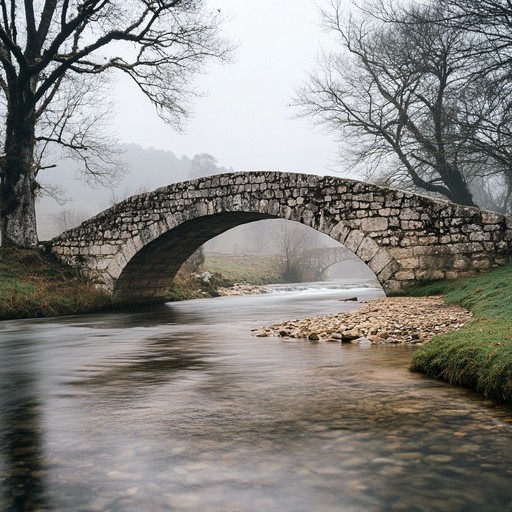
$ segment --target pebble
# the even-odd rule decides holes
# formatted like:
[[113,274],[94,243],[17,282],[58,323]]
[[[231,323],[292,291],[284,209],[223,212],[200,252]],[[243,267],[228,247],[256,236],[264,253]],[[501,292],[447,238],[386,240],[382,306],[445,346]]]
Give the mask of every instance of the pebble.
[[441,296],[431,296],[429,297],[398,297],[377,299],[364,303],[358,311],[283,322],[254,330],[253,335],[257,337],[277,336],[288,338],[308,339],[313,341],[346,342],[362,345],[373,344],[400,344],[421,345],[436,335],[459,329],[473,319],[471,313],[460,306],[445,304]]
[[237,283],[230,287],[221,287],[217,290],[220,296],[237,296],[252,295],[265,294],[270,293],[270,289],[266,287],[257,285],[253,285],[242,283]]

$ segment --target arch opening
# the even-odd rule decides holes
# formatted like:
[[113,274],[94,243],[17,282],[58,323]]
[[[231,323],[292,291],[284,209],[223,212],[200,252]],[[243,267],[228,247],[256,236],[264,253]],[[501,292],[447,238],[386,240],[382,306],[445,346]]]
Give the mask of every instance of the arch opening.
[[[289,269],[289,275],[283,274],[282,282],[316,281],[324,279],[323,272],[340,260],[330,261],[327,253],[340,248],[344,254],[349,255],[352,261],[366,269],[361,274],[379,281],[371,269],[363,260],[333,237],[300,221],[291,221],[267,214],[251,212],[224,212],[195,218],[184,222],[166,232],[147,244],[133,256],[122,270],[115,284],[114,297],[117,302],[134,303],[160,301],[164,300],[179,270],[191,255],[201,247],[219,247],[219,244],[229,245],[229,231],[237,231],[235,228],[251,224],[250,235],[251,250],[258,245],[260,251],[264,249],[261,238],[263,224],[267,226],[267,231],[274,232],[274,238],[270,243],[286,243],[289,236],[288,226],[300,228],[299,232],[314,233],[317,238],[311,237],[315,241],[305,249],[318,256],[317,272],[306,274],[307,278],[295,278],[294,269]],[[289,251],[290,247],[280,247],[283,252]],[[283,257],[274,250],[274,254],[278,259]],[[237,243],[230,240],[234,251]],[[281,232],[277,233],[279,223]],[[311,260],[316,255],[310,254]],[[269,248],[267,239],[267,253]],[[275,225],[269,228],[270,223]],[[304,258],[304,252],[300,257]]]

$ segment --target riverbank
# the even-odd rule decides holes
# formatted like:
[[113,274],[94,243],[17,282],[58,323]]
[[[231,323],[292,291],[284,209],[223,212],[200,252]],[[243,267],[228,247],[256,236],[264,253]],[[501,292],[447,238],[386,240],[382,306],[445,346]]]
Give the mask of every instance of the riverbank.
[[22,249],[10,247],[0,247],[0,320],[58,316],[85,313],[111,309],[112,305],[110,298],[95,288],[71,269],[60,264],[50,255],[45,254],[37,249]]
[[478,276],[454,282],[438,283],[411,291],[414,295],[427,295],[433,293],[443,293],[446,304],[459,304],[473,313],[474,320],[459,331],[435,337],[423,347],[413,354],[411,369],[425,374],[430,377],[444,380],[452,384],[465,386],[474,389],[486,397],[499,402],[512,404],[512,264]]
[[411,371],[424,372],[427,376],[470,388],[497,402],[512,404],[512,264],[475,277],[449,282],[440,282],[410,290],[408,297],[393,297],[371,301],[355,312],[280,323],[255,330],[254,336],[276,336],[309,339],[313,341],[331,341],[367,344],[404,343],[421,346],[412,356]]
[[[37,249],[23,249],[12,247],[0,247],[0,320],[61,316],[88,313],[113,309],[113,305],[111,299],[93,286],[72,269],[61,264],[51,255]],[[209,268],[218,269],[213,271],[203,270],[196,273],[179,272],[166,299],[172,301],[232,295],[246,295],[267,292],[262,284],[273,281],[274,276],[271,272],[267,280],[263,274],[272,267],[270,259],[265,257],[242,256],[232,257],[228,256],[224,258],[217,256],[208,261]],[[234,264],[233,271],[229,272],[230,261]],[[238,284],[236,280],[244,281]]]
[[228,254],[206,253],[204,261],[199,269],[191,269],[186,263],[176,275],[173,284],[166,297],[168,301],[176,301],[234,295],[250,295],[258,293],[266,293],[265,285],[281,282],[281,278],[276,271],[275,258],[269,255],[238,255]]

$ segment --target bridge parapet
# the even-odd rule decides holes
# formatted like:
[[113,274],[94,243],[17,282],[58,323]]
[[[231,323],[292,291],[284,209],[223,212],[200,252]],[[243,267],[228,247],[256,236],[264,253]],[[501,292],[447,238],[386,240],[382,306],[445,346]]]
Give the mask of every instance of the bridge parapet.
[[219,175],[163,187],[152,192],[131,197],[52,240],[52,251],[64,262],[79,269],[99,286],[111,293],[121,302],[144,302],[163,299],[182,263],[204,242],[237,225],[268,218],[281,218],[300,222],[330,236],[344,245],[371,268],[386,292],[398,292],[420,281],[450,279],[468,275],[510,262],[512,251],[512,218],[498,214],[385,187],[333,177],[277,172],[250,172]]

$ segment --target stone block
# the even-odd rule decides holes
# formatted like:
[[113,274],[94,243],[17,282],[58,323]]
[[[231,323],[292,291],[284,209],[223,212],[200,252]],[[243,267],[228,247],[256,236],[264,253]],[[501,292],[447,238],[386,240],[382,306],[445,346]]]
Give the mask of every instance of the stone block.
[[360,244],[365,236],[364,233],[358,230],[352,230],[347,237],[343,245],[356,254]]
[[377,217],[369,218],[367,217],[362,219],[361,224],[361,229],[367,233],[379,231],[384,231],[388,229],[389,223],[387,218],[383,217]]
[[433,270],[424,269],[415,271],[415,281],[427,281],[431,280],[436,281],[445,279],[446,274],[442,271],[438,270]]
[[454,263],[456,256],[448,254],[439,254],[433,253],[419,256],[419,269],[437,269],[450,270],[454,268]]
[[390,264],[393,260],[389,253],[383,249],[379,249],[379,250],[370,261],[367,262],[368,265],[373,272],[377,275],[382,272],[385,267]]
[[469,233],[469,240],[472,241],[483,242],[488,241],[492,239],[492,234],[480,231],[478,232],[473,232]]
[[418,236],[417,241],[419,245],[430,246],[431,246],[438,243],[440,239],[436,236],[431,235],[429,236]]
[[485,210],[481,211],[481,220],[482,224],[496,224],[500,223],[503,219],[503,215],[502,215],[498,213],[489,211],[483,211]]
[[118,247],[115,246],[110,244],[103,244],[100,248],[100,254],[103,255],[111,255],[117,252],[118,251]]
[[400,213],[400,218],[403,220],[419,220],[420,218],[420,212],[416,210],[412,210],[411,208],[403,208]]
[[106,268],[106,273],[111,277],[114,282],[116,281],[121,273],[122,270],[118,263],[114,260],[111,260],[111,261],[107,269]]
[[470,258],[465,256],[458,256],[454,259],[453,268],[459,270],[467,270],[471,268],[472,263]]
[[382,284],[389,281],[394,275],[394,274],[400,270],[399,264],[395,261],[391,261],[386,265],[378,272],[374,272],[378,278],[381,283]]
[[344,244],[345,240],[350,232],[351,230],[346,226],[344,222],[337,222],[332,229],[328,234],[333,239],[338,241],[342,244]]
[[400,220],[400,226],[402,229],[412,231],[419,230],[423,227],[423,223],[420,221],[404,220]]
[[417,269],[419,266],[419,258],[413,257],[415,258],[410,258],[400,259],[399,261],[401,266],[404,270]]
[[472,261],[472,268],[480,270],[487,270],[491,268],[492,264],[490,260],[486,259],[476,259]]
[[399,271],[395,273],[394,278],[399,281],[412,281],[415,279],[415,275],[414,271],[413,271],[407,270],[409,271]]
[[362,241],[359,246],[357,254],[365,263],[371,260],[379,250],[378,244],[373,240],[367,236]]

